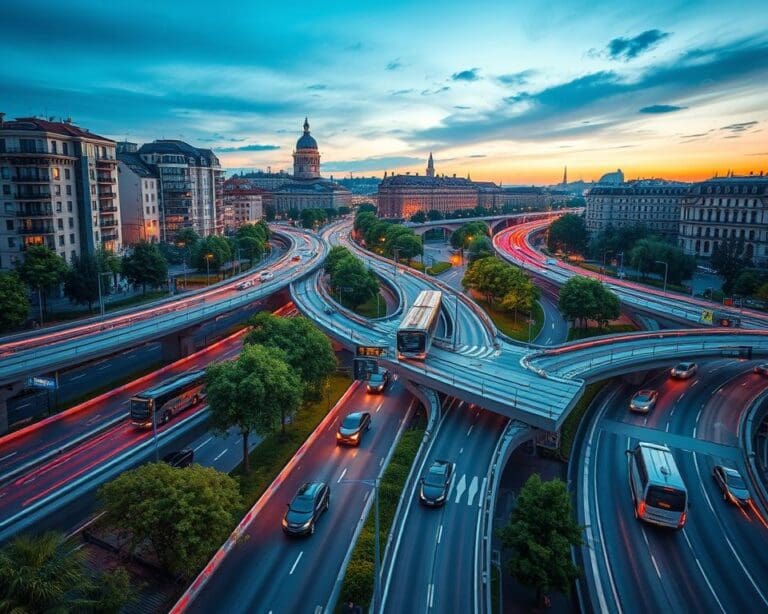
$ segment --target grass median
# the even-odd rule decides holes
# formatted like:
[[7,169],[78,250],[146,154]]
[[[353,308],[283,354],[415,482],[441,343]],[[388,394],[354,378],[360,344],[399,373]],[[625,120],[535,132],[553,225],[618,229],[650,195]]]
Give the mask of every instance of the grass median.
[[[482,299],[475,299],[486,312],[500,331],[506,335],[518,341],[524,342],[528,342],[529,338],[528,317],[526,313],[519,313],[516,318],[513,314],[496,308],[486,301]],[[540,304],[535,302],[532,314],[534,322],[531,326],[530,337],[531,340],[535,339],[543,327],[544,315]]]
[[[380,483],[379,509],[380,513],[380,545],[382,558],[389,533],[401,494],[424,435],[425,424],[420,423],[402,434]],[[346,570],[336,611],[340,613],[342,604],[350,600],[367,610],[371,600],[374,585],[375,537],[375,513],[373,505],[358,539]]]
[[635,331],[639,329],[636,326],[631,324],[612,324],[605,327],[574,328],[570,328],[568,332],[568,341],[578,340],[592,337]]

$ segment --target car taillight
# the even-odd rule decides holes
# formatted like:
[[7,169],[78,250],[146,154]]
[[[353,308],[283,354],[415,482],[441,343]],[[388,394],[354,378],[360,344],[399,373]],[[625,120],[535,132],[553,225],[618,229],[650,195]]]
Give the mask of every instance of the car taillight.
[[640,501],[637,508],[638,517],[642,518],[645,514],[645,508],[646,506],[644,501]]
[[687,516],[686,517],[686,512],[683,512],[680,517],[678,528],[682,528],[685,525]]

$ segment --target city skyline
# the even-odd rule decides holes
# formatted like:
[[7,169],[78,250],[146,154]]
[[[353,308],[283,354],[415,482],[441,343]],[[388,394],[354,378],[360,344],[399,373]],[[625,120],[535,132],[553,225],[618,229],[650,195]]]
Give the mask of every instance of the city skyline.
[[726,14],[744,17],[727,20],[720,3],[701,2],[694,12],[684,3],[645,2],[634,10],[611,3],[527,4],[511,8],[474,3],[471,13],[461,4],[394,3],[378,13],[357,4],[337,3],[330,9],[314,4],[275,7],[232,4],[213,14],[205,3],[187,3],[184,13],[170,17],[148,2],[133,3],[130,9],[114,9],[86,0],[63,6],[39,0],[9,5],[0,24],[0,46],[7,60],[0,69],[3,110],[10,117],[35,115],[71,118],[79,125],[114,139],[145,142],[160,138],[179,138],[215,151],[225,168],[290,168],[293,145],[306,115],[321,145],[323,174],[381,175],[385,172],[424,172],[428,153],[434,150],[436,171],[511,184],[558,183],[567,164],[570,179],[596,180],[604,172],[622,168],[628,178],[658,176],[669,179],[701,180],[718,173],[768,170],[765,124],[768,119],[768,37],[764,34],[768,18],[756,2],[740,2]]

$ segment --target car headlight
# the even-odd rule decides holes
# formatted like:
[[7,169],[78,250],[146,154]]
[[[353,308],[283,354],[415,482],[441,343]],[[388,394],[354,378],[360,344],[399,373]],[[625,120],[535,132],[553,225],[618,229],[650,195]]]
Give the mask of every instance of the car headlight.
[[356,441],[359,437],[359,433],[355,433],[349,438]]
[[435,498],[436,503],[437,502],[443,502],[445,499],[445,495],[441,495]]
[[282,520],[282,525],[283,527],[287,527],[288,525],[288,523],[286,519],[284,517]]
[[305,529],[309,528],[312,522],[312,520],[311,519],[300,525],[300,528]]

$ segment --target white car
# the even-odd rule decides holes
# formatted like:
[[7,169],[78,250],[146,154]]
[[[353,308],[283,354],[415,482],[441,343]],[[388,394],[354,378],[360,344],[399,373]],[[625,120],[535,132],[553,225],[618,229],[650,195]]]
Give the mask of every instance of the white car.
[[259,279],[262,281],[269,281],[274,279],[274,275],[275,274],[270,271],[261,271],[259,274]]
[[673,367],[670,372],[671,377],[675,379],[689,379],[696,375],[698,367],[695,362],[681,362]]
[[254,284],[253,280],[248,279],[250,280],[245,280],[239,283],[235,286],[236,290],[245,290],[253,286]]

